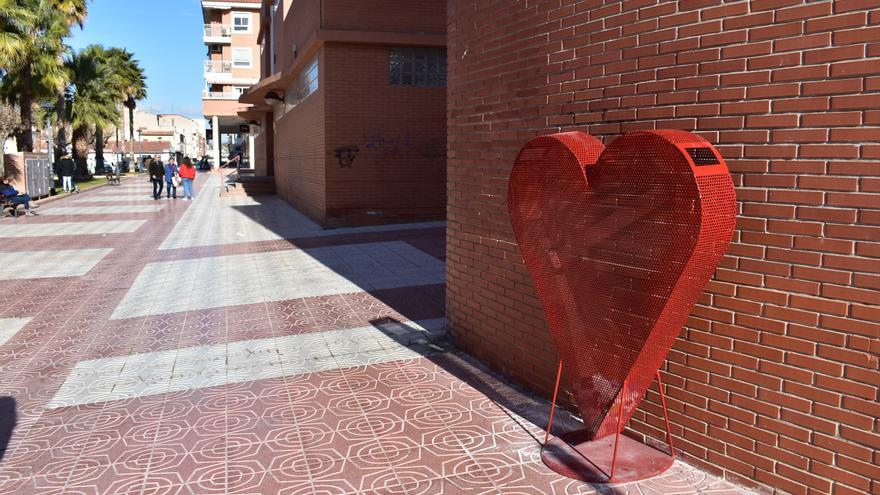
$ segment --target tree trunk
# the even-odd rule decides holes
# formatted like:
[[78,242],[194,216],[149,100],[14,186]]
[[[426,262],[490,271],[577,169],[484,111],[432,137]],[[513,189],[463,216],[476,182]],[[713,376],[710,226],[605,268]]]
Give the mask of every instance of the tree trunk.
[[[117,129],[117,151],[118,155],[114,157],[117,161],[117,169],[118,173],[122,173],[122,167],[125,160],[125,146],[126,134],[125,130],[126,122],[126,108],[124,102],[121,106],[121,129]],[[122,135],[122,145],[119,144],[118,137],[120,130]]]
[[63,95],[58,95],[56,103],[56,119],[55,130],[53,162],[56,168],[55,173],[59,175],[57,168],[61,158],[65,154],[68,143],[68,136],[67,127],[64,122],[66,102]]
[[22,78],[19,99],[19,108],[21,119],[21,127],[15,132],[15,136],[19,152],[33,152],[33,136],[32,132],[33,126],[33,100],[30,87],[31,81],[31,70],[29,65],[23,71],[21,77]]
[[104,165],[105,161],[104,156],[104,129],[97,125],[95,132],[95,157],[96,163],[95,174],[102,174],[104,170]]
[[134,110],[133,106],[128,106],[129,114],[129,119],[130,151],[130,168],[132,172],[136,171],[135,155],[134,132]]
[[73,130],[72,136],[73,142],[73,157],[76,167],[74,177],[78,180],[87,179],[90,175],[88,170],[87,159],[89,148],[88,137],[89,129],[82,126]]

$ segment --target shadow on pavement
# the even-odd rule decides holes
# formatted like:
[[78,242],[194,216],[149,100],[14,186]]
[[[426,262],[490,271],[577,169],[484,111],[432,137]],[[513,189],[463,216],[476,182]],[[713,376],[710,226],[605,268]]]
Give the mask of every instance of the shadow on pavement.
[[0,463],[4,459],[17,422],[17,417],[16,402],[15,398],[8,396],[0,397]]

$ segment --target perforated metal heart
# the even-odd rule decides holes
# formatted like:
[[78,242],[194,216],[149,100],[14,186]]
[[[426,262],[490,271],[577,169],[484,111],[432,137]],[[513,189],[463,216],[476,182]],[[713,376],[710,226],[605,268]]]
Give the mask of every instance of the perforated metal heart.
[[517,158],[509,180],[508,203],[511,221],[523,258],[530,272],[558,352],[565,365],[583,419],[588,438],[597,439],[617,431],[619,409],[624,423],[632,416],[730,242],[734,228],[736,213],[735,193],[729,171],[719,153],[703,138],[684,131],[665,130],[629,133],[616,139],[606,148],[594,137],[578,132],[541,136],[527,143]]

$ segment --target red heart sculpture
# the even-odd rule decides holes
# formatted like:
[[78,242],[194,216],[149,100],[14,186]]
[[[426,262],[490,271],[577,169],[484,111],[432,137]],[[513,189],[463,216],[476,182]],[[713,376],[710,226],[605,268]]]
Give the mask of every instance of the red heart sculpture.
[[628,421],[639,404],[702,291],[728,247],[734,229],[736,212],[735,193],[730,174],[719,153],[703,138],[684,131],[666,130],[628,133],[614,140],[606,149],[598,139],[578,131],[538,137],[527,143],[518,155],[510,177],[508,195],[510,218],[520,249],[532,277],[559,354],[566,366],[585,427],[582,438],[590,441],[618,432],[618,425]]

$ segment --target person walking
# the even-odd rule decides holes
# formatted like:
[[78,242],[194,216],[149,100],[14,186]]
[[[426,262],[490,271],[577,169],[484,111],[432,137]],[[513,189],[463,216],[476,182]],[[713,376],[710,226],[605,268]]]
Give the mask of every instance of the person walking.
[[150,162],[148,170],[153,187],[153,194],[154,200],[159,200],[161,196],[163,188],[165,176],[165,169],[161,161],[157,159],[150,160]]
[[175,162],[175,158],[171,157],[165,167],[166,197],[166,199],[176,199],[176,186],[175,181],[179,181],[178,168]]
[[184,191],[184,199],[192,201],[194,192],[193,189],[193,184],[196,174],[195,168],[190,157],[186,156],[183,159],[178,172],[181,179]]
[[60,158],[59,169],[62,180],[62,187],[65,192],[75,192],[76,190],[73,180],[73,176],[75,172],[75,164],[70,155],[66,154]]

